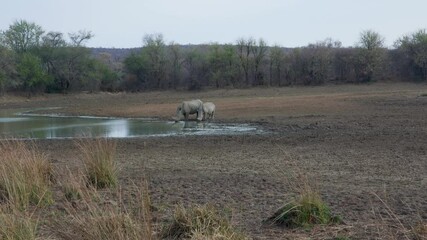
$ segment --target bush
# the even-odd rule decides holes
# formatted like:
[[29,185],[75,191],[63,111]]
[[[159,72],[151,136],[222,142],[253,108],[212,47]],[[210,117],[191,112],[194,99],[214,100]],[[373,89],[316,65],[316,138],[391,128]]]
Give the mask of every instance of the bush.
[[185,239],[189,238],[194,239],[229,239],[231,240],[246,239],[246,237],[235,230],[231,225],[228,219],[220,214],[213,206],[209,205],[192,207],[188,210],[181,205],[176,207],[174,214],[174,218],[172,222],[163,232],[163,238],[171,237],[177,239]]
[[89,183],[99,188],[103,188],[117,185],[117,168],[115,156],[116,150],[116,142],[112,140],[105,138],[100,138],[98,139],[84,139],[77,143],[77,144],[83,155],[83,163],[85,167],[85,175]]
[[18,141],[2,141],[0,145],[0,197],[16,208],[22,210],[27,208],[30,204],[43,205],[48,205],[54,202],[51,191],[49,187],[52,176],[52,168],[45,154],[39,152],[34,145],[30,146],[26,146],[25,143]]

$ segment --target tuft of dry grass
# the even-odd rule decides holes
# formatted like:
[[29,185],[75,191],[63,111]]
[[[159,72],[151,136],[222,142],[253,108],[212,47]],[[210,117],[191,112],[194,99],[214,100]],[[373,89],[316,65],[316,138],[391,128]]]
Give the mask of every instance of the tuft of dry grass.
[[[382,211],[374,210],[379,222],[378,227],[377,225],[378,232],[382,239],[408,239],[427,240],[427,224],[420,216],[420,222],[414,226],[409,226],[410,224],[406,223],[401,220],[401,216],[398,216],[392,208],[387,202],[384,198],[373,192],[370,193],[377,198],[381,202],[382,206]],[[385,214],[381,214],[380,212],[385,212]]]
[[154,239],[152,231],[152,221],[150,207],[150,200],[147,182],[143,181],[142,186],[138,188],[136,200],[130,204],[125,205],[119,192],[117,201],[102,201],[102,198],[94,188],[88,188],[83,192],[80,202],[83,206],[76,206],[70,202],[66,207],[69,217],[69,221],[59,221],[55,223],[58,235],[61,239],[70,240],[78,239],[87,240],[136,240],[143,239],[149,240]]
[[96,139],[82,139],[76,143],[81,152],[83,156],[83,162],[85,169],[85,174],[87,178],[88,183],[92,184],[98,188],[102,188],[114,186],[117,184],[117,171],[118,169],[115,157],[117,144],[114,140],[106,138],[98,138]]
[[32,216],[16,210],[17,209],[6,209],[3,205],[0,209],[0,239],[9,240],[35,240],[37,231],[37,221],[32,220]]
[[233,240],[248,239],[244,235],[236,231],[232,226],[229,220],[211,205],[197,206],[188,209],[181,205],[175,207],[174,218],[171,224],[165,228],[162,235],[166,238],[171,237],[175,239],[228,239]]
[[82,171],[76,170],[77,172],[73,173],[70,169],[67,168],[67,172],[65,176],[64,175],[64,180],[60,182],[61,187],[65,197],[68,201],[79,200],[83,197],[84,194],[88,192],[87,189],[88,187],[85,180],[83,173],[80,172]]
[[48,205],[54,202],[51,191],[49,188],[52,177],[52,167],[46,155],[37,150],[34,144],[28,144],[28,145],[21,141],[10,140],[0,141],[0,197],[10,205],[17,209],[23,210],[28,208],[29,204],[42,205]]
[[414,234],[416,239],[423,240],[427,240],[427,222],[419,222],[413,229],[413,234]]

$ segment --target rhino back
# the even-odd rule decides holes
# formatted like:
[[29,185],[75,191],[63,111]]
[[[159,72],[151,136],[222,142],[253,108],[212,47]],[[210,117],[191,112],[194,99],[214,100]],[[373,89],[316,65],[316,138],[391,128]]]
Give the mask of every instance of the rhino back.
[[211,102],[205,102],[207,103],[203,103],[203,108],[204,112],[206,112],[211,113],[215,111],[215,104],[214,104]]
[[186,112],[190,114],[193,114],[198,112],[200,107],[203,103],[202,104],[201,100],[200,100],[196,99],[198,100],[184,101],[182,105]]

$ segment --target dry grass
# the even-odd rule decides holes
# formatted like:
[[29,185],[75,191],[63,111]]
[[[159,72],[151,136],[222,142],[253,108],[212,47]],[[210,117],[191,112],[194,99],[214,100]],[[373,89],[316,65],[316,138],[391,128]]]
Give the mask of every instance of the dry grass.
[[427,222],[419,222],[413,229],[413,234],[414,234],[416,239],[422,240],[426,240],[427,238]]
[[67,172],[65,176],[63,181],[60,182],[61,187],[65,197],[68,201],[78,200],[82,198],[83,194],[87,193],[87,187],[88,189],[84,175],[81,171],[77,170],[76,171],[75,173],[72,173],[70,169],[67,168]]
[[26,214],[18,211],[10,210],[0,209],[0,239],[9,240],[32,240],[36,239],[37,227],[37,222],[33,220],[31,215],[29,216]]
[[[381,197],[377,193],[372,192],[371,194],[377,198],[381,202],[382,206],[382,211],[376,210],[374,208],[374,213],[376,214],[378,221],[377,231],[381,239],[394,239],[392,240],[408,239],[406,240],[412,239],[423,240],[427,239],[427,222],[426,224],[420,216],[420,222],[414,226],[408,226],[411,224],[403,224],[406,222],[401,221],[401,217],[397,215],[390,205]],[[381,214],[380,212],[384,212],[386,214]]]
[[52,167],[45,154],[39,152],[33,144],[28,144],[28,146],[22,141],[12,141],[1,141],[0,146],[0,195],[3,201],[6,201],[9,205],[13,205],[14,208],[22,210],[27,209],[30,204],[39,205],[47,205],[52,203],[53,199],[51,191],[49,188],[52,175]]
[[68,220],[56,222],[57,235],[62,239],[69,240],[79,239],[86,240],[125,240],[154,239],[152,231],[152,222],[150,208],[150,201],[147,183],[143,181],[142,186],[138,188],[138,193],[135,201],[125,205],[123,201],[121,193],[117,194],[117,199],[108,201],[103,201],[101,196],[94,188],[85,190],[82,195],[81,201],[78,206],[71,203],[66,206],[66,210],[68,213]]
[[188,209],[181,205],[178,205],[174,212],[174,218],[172,222],[163,232],[163,237],[171,237],[175,239],[227,239],[232,240],[247,239],[244,235],[236,231],[231,225],[229,219],[225,216],[221,215],[221,213],[211,205],[197,206]]
[[85,169],[85,174],[89,183],[99,188],[114,186],[117,184],[117,165],[115,157],[117,144],[115,140],[113,140],[106,138],[99,138],[97,139],[83,139],[77,142],[77,145],[81,152],[83,156],[83,162]]

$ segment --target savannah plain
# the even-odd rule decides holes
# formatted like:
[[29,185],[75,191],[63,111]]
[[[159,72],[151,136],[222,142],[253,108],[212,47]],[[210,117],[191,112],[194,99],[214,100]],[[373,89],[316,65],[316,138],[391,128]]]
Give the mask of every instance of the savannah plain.
[[[132,195],[132,184],[147,178],[151,200],[154,232],[170,220],[175,205],[182,204],[186,206],[209,203],[220,209],[227,209],[231,212],[233,225],[251,239],[388,239],[404,237],[419,226],[425,226],[427,219],[427,84],[393,83],[375,83],[363,85],[330,85],[315,87],[264,88],[207,90],[194,92],[182,91],[164,91],[141,93],[90,93],[47,95],[34,96],[30,99],[11,95],[0,98],[0,109],[61,107],[50,111],[68,115],[112,116],[119,117],[146,117],[171,120],[180,101],[197,98],[215,103],[217,108],[214,122],[233,123],[249,123],[264,131],[260,134],[209,136],[184,136],[117,139],[117,159],[119,166],[119,184],[116,190],[98,190],[103,191],[122,191],[124,196]],[[307,175],[333,213],[342,219],[343,223],[291,229],[263,223],[267,219],[293,196],[291,173],[297,171]],[[49,156],[49,160],[59,172],[67,167],[72,170],[80,168],[80,153],[74,140],[33,140],[37,147]],[[55,239],[55,229],[50,222],[65,216],[60,188],[55,186],[54,205],[34,210],[43,236]]]

